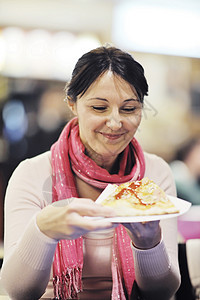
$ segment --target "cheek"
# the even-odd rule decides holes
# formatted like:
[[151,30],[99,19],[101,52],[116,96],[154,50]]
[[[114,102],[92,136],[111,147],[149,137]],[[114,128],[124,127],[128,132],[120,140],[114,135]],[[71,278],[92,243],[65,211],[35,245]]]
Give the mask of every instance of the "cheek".
[[105,118],[101,117],[103,116],[97,116],[88,114],[84,114],[86,115],[82,117],[82,121],[84,128],[86,128],[87,131],[94,131],[100,128],[105,125],[106,121],[105,123]]
[[138,127],[140,125],[142,117],[142,113],[141,113],[137,115],[135,121],[135,125]]
[[137,130],[138,126],[139,126],[141,121],[142,116],[141,112],[140,115],[138,112],[138,114],[134,116],[129,118],[128,120],[127,118],[127,126],[129,126],[129,130],[133,131]]
[[80,134],[83,140],[84,139],[89,139],[94,138],[95,129],[97,128],[98,124],[97,120],[92,116],[89,116],[88,113],[86,118],[85,116],[87,115],[83,113],[78,119],[79,119],[79,126]]

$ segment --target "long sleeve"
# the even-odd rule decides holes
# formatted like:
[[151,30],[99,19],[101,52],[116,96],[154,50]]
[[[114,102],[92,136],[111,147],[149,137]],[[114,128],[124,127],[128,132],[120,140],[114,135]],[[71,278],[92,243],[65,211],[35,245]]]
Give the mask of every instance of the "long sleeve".
[[[5,202],[5,231],[4,260],[2,268],[1,277],[2,284],[6,291],[13,300],[30,300],[39,299],[44,293],[49,280],[52,262],[57,241],[51,239],[41,233],[37,227],[35,219],[38,212],[47,205],[52,203],[52,191],[50,153],[48,152],[32,159],[22,162],[13,174],[8,185]],[[179,274],[177,248],[176,221],[174,218],[161,222],[163,237],[163,242],[153,249],[144,251],[133,249],[135,264],[136,280],[143,293],[149,295],[152,293],[154,300],[159,299],[165,299],[164,296],[173,295],[178,287],[180,281]],[[175,195],[175,189],[172,177],[166,163],[155,156],[145,154],[146,170],[145,175],[152,179],[164,189],[168,194]]]
[[[165,300],[169,300],[174,295],[180,284],[180,276],[178,260],[177,228],[177,218],[168,218],[170,219],[161,220],[160,224],[162,229],[162,240],[158,246],[148,250],[140,250],[133,247],[133,252],[135,265],[136,281],[143,294],[149,299],[158,300],[162,299]],[[171,171],[167,163],[157,156],[146,154],[146,171],[145,176],[147,176],[153,180],[169,195],[176,196],[176,189]]]
[[175,231],[176,225],[176,218],[161,221],[161,225],[163,234],[163,239],[160,244],[153,248],[148,250],[140,250],[133,247],[133,251],[135,267],[136,279],[137,283],[141,290],[144,295],[149,299],[160,300],[158,299],[168,300],[174,295],[180,284],[180,280],[177,249],[177,240]]
[[13,300],[24,299],[30,300],[39,299],[44,292],[49,280],[52,261],[57,241],[51,239],[41,233],[37,227],[35,219],[37,213],[52,200],[48,192],[48,188],[51,184],[50,167],[48,156],[44,154],[32,160],[27,160],[20,164],[14,173],[8,185],[5,202],[5,236],[4,253],[5,253],[1,276],[2,285],[8,294]]

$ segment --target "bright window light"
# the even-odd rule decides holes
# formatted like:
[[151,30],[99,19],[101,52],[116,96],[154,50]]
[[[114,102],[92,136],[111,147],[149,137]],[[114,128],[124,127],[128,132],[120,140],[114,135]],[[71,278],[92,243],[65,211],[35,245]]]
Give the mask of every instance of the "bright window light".
[[117,4],[114,10],[113,21],[112,39],[114,44],[119,47],[125,48],[131,51],[145,52],[192,57],[200,57],[200,40],[199,36],[200,20],[200,2],[192,0],[187,2],[182,0],[182,2],[175,1],[173,6],[171,1],[145,1],[124,1]]
[[53,33],[43,29],[24,30],[16,27],[3,28],[0,34],[0,72],[8,76],[40,78],[43,79],[68,80],[71,76],[72,71],[78,58],[88,51],[101,45],[97,35],[87,34],[76,35],[66,31],[53,32]]

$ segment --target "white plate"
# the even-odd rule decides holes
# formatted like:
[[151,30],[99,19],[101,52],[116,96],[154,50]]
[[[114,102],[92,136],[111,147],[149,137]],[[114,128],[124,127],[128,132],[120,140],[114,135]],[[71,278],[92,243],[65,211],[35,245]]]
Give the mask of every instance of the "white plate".
[[[167,214],[161,215],[141,216],[135,216],[119,217],[107,218],[105,219],[113,223],[125,223],[144,222],[149,221],[160,220],[170,218],[177,217],[186,213],[190,208],[191,207],[191,203],[187,201],[171,196],[168,195],[169,198],[179,210],[180,211],[179,213]],[[109,184],[106,188],[101,194],[96,201],[97,203],[101,203],[103,199],[109,195],[114,189],[115,188],[114,186]]]

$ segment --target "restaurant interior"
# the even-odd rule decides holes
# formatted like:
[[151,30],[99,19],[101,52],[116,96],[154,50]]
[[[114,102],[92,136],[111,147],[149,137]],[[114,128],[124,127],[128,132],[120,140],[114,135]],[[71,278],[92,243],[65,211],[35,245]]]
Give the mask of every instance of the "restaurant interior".
[[[0,220],[1,262],[3,258],[4,221],[4,199],[7,185],[10,177],[14,170],[22,160],[29,158],[48,150],[59,135],[62,129],[72,116],[64,100],[65,96],[64,88],[70,77],[74,66],[78,58],[87,51],[102,45],[113,45],[131,53],[135,59],[143,65],[149,86],[149,95],[145,97],[142,121],[136,136],[145,151],[159,155],[169,163],[177,181],[177,191],[180,187],[179,197],[192,203],[191,210],[179,220],[179,234],[178,239],[183,280],[182,287],[176,299],[188,300],[199,299],[194,296],[197,289],[196,282],[200,282],[200,257],[198,268],[190,271],[186,248],[195,247],[194,253],[200,252],[200,110],[200,41],[199,37],[200,19],[200,2],[196,0],[88,0],[61,0],[57,1],[49,0],[0,0],[0,165]],[[183,169],[179,168],[179,162],[186,165],[189,159],[185,159],[179,155],[182,148],[191,150],[197,171],[196,178],[192,178],[190,186],[190,178],[184,179]],[[181,180],[188,182],[184,185],[187,190],[185,194],[181,189]],[[186,146],[194,145],[195,150]],[[194,246],[193,240],[198,241]],[[192,188],[195,180],[195,189]]]

